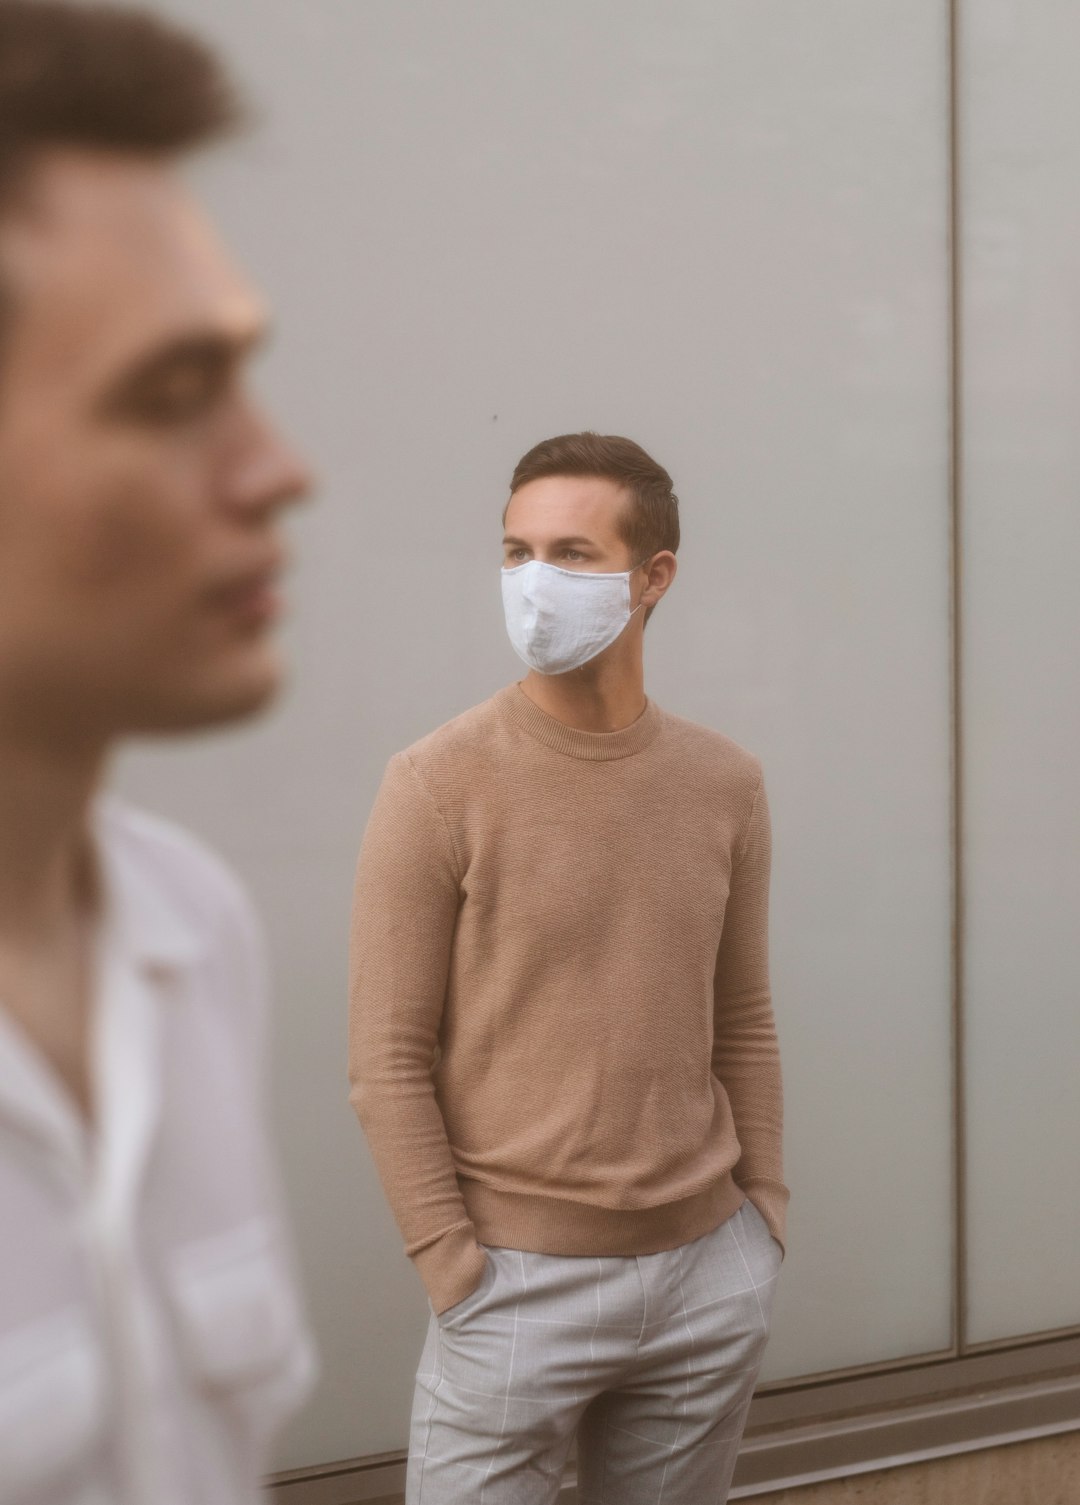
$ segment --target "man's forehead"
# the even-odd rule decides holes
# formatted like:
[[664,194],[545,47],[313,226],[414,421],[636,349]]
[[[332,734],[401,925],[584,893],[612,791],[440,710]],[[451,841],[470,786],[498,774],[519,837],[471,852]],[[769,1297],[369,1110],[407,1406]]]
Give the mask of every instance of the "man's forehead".
[[143,348],[196,328],[244,343],[260,330],[265,318],[261,302],[225,251],[208,218],[180,178],[166,163],[121,154],[58,152],[48,154],[35,168],[27,199],[0,224],[0,264],[15,316],[12,339],[22,334],[41,359],[55,361],[89,356],[110,364],[137,356]]
[[607,477],[585,476],[550,476],[527,482],[514,493],[506,512],[506,531],[520,531],[521,527],[561,534],[588,532],[598,536],[615,531],[627,498],[626,488]]

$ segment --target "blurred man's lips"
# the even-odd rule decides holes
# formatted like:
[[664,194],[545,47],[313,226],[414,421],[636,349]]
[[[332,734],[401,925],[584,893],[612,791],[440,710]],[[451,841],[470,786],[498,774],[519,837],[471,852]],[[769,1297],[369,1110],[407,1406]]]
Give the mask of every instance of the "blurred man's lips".
[[284,604],[279,581],[285,561],[276,555],[272,560],[254,569],[240,573],[212,587],[208,594],[211,603],[233,618],[254,624],[270,622],[280,615]]

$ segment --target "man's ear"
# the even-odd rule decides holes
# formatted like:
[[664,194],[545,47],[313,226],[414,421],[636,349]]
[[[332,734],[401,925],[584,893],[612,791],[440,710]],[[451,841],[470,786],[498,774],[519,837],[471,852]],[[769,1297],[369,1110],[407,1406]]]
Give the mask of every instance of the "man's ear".
[[678,564],[674,553],[668,550],[662,550],[647,561],[648,582],[641,598],[649,606],[655,605],[671,586],[677,572]]

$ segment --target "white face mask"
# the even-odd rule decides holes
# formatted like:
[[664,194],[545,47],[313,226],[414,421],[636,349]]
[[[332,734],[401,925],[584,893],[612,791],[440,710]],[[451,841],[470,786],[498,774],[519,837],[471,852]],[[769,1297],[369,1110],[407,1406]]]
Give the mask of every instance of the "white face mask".
[[631,610],[629,580],[634,571],[601,573],[567,570],[535,559],[501,571],[503,603],[511,645],[526,664],[541,674],[560,674],[582,666],[616,640],[640,606]]

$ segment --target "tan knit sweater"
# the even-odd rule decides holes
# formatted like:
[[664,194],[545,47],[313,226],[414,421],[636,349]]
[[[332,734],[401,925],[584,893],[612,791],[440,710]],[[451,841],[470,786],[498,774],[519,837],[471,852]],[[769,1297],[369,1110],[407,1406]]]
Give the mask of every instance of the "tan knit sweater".
[[350,1093],[397,1222],[437,1313],[457,1303],[478,1284],[486,1259],[479,1243],[567,1255],[643,1254],[677,1246],[712,1230],[750,1195],[782,1246],[788,1190],[783,1182],[781,1073],[768,978],[767,939],[770,827],[760,761],[730,738],[663,711],[652,700],[632,726],[610,734],[578,731],[547,715],[515,683],[390,759],[366,830],[357,868],[350,946]]

